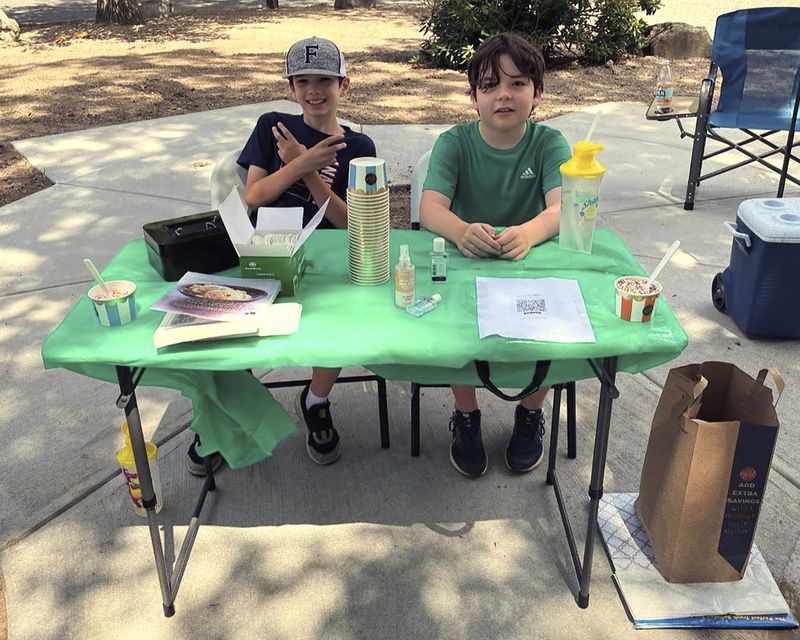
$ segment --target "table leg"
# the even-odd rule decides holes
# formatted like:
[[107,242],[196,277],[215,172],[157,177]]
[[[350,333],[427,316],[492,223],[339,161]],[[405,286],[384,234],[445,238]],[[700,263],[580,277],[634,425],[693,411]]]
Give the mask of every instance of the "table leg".
[[567,412],[567,424],[568,458],[573,459],[577,458],[576,433],[576,384],[574,381],[566,384]]
[[133,371],[128,367],[116,366],[121,394],[117,402],[118,406],[124,408],[142,496],[142,504],[146,511],[147,522],[161,591],[163,611],[166,617],[172,617],[175,612],[174,604],[184,571],[199,528],[199,516],[208,492],[215,490],[216,485],[208,458],[204,460],[207,475],[185,537],[176,559],[174,572],[166,560],[157,521],[156,508],[157,501],[152,480],[135,392],[141,373],[135,381]]
[[385,449],[390,447],[390,437],[388,427],[388,407],[386,385],[386,381],[382,376],[377,376],[377,381],[379,408],[380,435],[381,441],[381,447]]
[[588,607],[590,582],[593,558],[594,539],[597,528],[597,516],[599,508],[599,502],[603,494],[603,485],[606,461],[613,398],[617,397],[618,393],[615,386],[616,366],[617,361],[616,357],[604,358],[602,366],[601,387],[598,409],[590,486],[588,494],[590,499],[590,504],[582,568],[579,578],[580,589],[577,601],[579,607],[584,608]]
[[420,394],[421,386],[412,382],[411,387],[412,392],[411,397],[411,455],[416,457],[420,455]]
[[589,493],[590,503],[583,559],[581,560],[560,487],[555,459],[560,402],[560,393],[554,396],[553,421],[551,440],[550,458],[547,474],[547,482],[553,486],[554,492],[577,580],[579,589],[576,599],[578,606],[582,608],[588,607],[594,542],[600,499],[603,493],[603,483],[610,425],[612,402],[619,395],[615,383],[617,357],[604,358],[601,368],[589,361],[601,384]]
[[151,540],[162,597],[162,603],[165,617],[174,616],[174,598],[171,592],[169,569],[166,562],[157,522],[155,508],[157,502],[152,481],[138,407],[134,389],[133,377],[131,369],[127,367],[117,367],[117,374],[121,393],[124,400],[124,408],[142,496],[142,504],[146,511],[147,522]]
[[549,449],[548,466],[546,477],[548,484],[553,485],[556,466],[556,457],[558,442],[558,435],[560,420],[561,396],[563,385],[554,385],[553,391],[551,429]]

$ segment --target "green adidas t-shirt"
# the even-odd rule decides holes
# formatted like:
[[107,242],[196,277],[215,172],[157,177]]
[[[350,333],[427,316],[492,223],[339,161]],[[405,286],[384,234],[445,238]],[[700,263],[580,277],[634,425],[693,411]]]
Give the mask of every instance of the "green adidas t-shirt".
[[548,191],[561,186],[560,165],[570,159],[571,151],[567,142],[558,130],[527,120],[525,133],[519,143],[511,149],[495,149],[485,142],[480,134],[477,120],[455,126],[440,135],[433,148],[423,189],[436,191],[451,199],[451,211],[467,222],[482,222],[497,226],[510,226],[527,222],[546,208],[544,196]]

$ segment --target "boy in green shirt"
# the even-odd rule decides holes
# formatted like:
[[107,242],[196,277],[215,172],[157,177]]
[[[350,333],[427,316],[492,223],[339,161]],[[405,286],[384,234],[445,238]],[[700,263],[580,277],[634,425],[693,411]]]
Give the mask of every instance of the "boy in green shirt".
[[[559,229],[561,186],[559,167],[572,156],[562,133],[528,119],[541,101],[545,65],[540,51],[520,35],[505,32],[486,40],[475,53],[468,69],[471,102],[478,112],[478,120],[455,126],[440,136],[432,151],[420,205],[420,219],[422,226],[451,240],[466,257],[522,260],[532,248],[556,235]],[[458,471],[470,477],[478,477],[484,473],[488,463],[481,437],[480,416],[474,386],[452,385],[455,408],[450,422],[453,436],[450,452],[451,462]],[[543,458],[544,419],[541,408],[549,389],[541,389],[521,401],[516,410],[513,433],[505,455],[506,466],[513,471],[528,472],[540,464]],[[500,233],[496,233],[495,226],[507,227]]]

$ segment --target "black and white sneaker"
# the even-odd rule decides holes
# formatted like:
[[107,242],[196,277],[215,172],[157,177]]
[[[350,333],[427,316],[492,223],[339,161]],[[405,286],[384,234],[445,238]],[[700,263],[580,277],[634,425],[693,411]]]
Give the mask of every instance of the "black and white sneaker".
[[326,400],[323,404],[313,405],[310,409],[306,409],[306,399],[311,385],[307,385],[297,396],[296,405],[298,414],[302,416],[308,430],[306,449],[309,456],[316,464],[327,465],[334,463],[340,456],[341,451],[339,435],[333,425],[330,409],[330,402]]
[[[204,458],[197,453],[196,448],[200,443],[200,437],[195,433],[194,440],[187,451],[186,464],[187,469],[192,476],[201,477],[206,477],[206,468],[204,462]],[[214,452],[208,456],[210,462],[212,473],[217,472],[223,461],[223,456],[218,452]]]
[[529,472],[538,466],[543,461],[543,438],[545,430],[543,413],[541,409],[531,411],[517,404],[513,433],[508,445],[505,456],[506,465],[510,470],[521,473]]
[[451,463],[456,470],[469,477],[476,478],[484,474],[488,465],[488,459],[482,442],[480,418],[481,414],[479,409],[466,414],[454,409],[449,425],[450,431],[454,434],[450,448],[450,457]]

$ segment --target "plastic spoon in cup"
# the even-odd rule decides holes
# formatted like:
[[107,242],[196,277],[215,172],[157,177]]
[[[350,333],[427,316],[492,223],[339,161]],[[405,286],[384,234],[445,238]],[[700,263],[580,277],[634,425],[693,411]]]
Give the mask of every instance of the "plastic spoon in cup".
[[652,272],[648,278],[645,285],[645,291],[649,291],[652,284],[680,246],[680,241],[676,240],[669,248],[664,255],[661,260]]
[[94,279],[102,288],[104,292],[109,299],[113,298],[113,296],[106,282],[105,282],[93,263],[90,259],[84,259],[84,264]]

